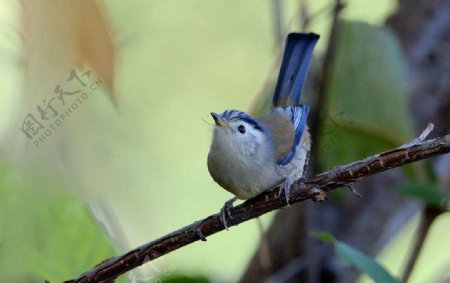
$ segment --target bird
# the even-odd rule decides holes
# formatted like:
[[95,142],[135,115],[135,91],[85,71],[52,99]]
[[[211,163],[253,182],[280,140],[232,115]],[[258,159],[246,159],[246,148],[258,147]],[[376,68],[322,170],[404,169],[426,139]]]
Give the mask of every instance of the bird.
[[278,78],[273,97],[271,108],[268,113],[260,117],[254,117],[242,111],[236,110],[227,110],[220,114],[211,111],[212,117],[215,123],[212,140],[207,160],[208,170],[213,180],[222,187],[236,196],[226,202],[221,213],[221,218],[227,228],[225,213],[236,199],[246,200],[281,185],[280,197],[283,193],[289,206],[289,189],[294,181],[304,178],[311,145],[311,139],[307,124],[307,120],[310,110],[310,105],[300,105],[301,92],[305,83],[315,46],[319,39],[319,35],[312,33],[290,33],[287,37],[282,61]]

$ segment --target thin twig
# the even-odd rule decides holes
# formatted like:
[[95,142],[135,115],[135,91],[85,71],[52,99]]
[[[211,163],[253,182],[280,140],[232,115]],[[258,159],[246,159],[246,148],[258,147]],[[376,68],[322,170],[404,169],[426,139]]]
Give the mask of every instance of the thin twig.
[[430,206],[426,206],[422,214],[421,220],[417,229],[417,232],[415,242],[404,271],[401,282],[403,283],[407,283],[413,270],[423,246],[432,224],[437,217],[442,213],[446,211],[441,208],[432,207]]
[[283,2],[280,0],[273,0],[274,10],[273,8],[274,14],[274,28],[275,36],[277,44],[281,42],[283,42],[283,38],[285,37],[284,32],[285,31],[284,24],[285,21],[284,16]]
[[[332,13],[332,19],[327,46],[325,53],[318,80],[316,80],[317,96],[316,94],[317,100],[313,107],[312,115],[310,119],[310,125],[312,140],[314,141],[311,155],[317,157],[316,145],[320,143],[319,131],[322,127],[320,119],[323,113],[321,113],[325,108],[328,93],[327,92],[331,81],[332,63],[335,60],[336,48],[339,35],[339,16],[343,8],[341,0],[335,0]],[[308,276],[306,283],[315,283],[319,281],[317,269],[319,268],[317,251],[311,245],[313,239],[309,238],[307,239],[306,252],[309,264],[307,276]],[[315,219],[311,219],[311,208],[309,207],[306,215],[307,219],[306,223],[308,231],[315,230],[314,225],[317,225]],[[314,161],[311,164],[311,172],[315,173],[318,172],[318,164]],[[312,159],[317,161],[317,158]]]
[[317,88],[317,100],[314,105],[313,114],[310,118],[310,122],[311,134],[315,142],[313,145],[312,152],[312,156],[316,156],[315,151],[316,151],[314,144],[317,144],[318,131],[320,128],[320,123],[322,112],[321,114],[320,109],[326,109],[322,106],[326,105],[327,97],[327,93],[331,78],[332,71],[332,63],[333,63],[337,47],[337,44],[339,36],[339,15],[341,11],[344,7],[340,0],[336,0],[333,12],[333,17],[330,30],[330,35],[328,39],[327,49],[326,49],[320,74],[318,76],[315,85],[316,90]]
[[426,140],[426,139],[431,132],[432,132],[434,128],[434,124],[429,122],[425,130],[423,130],[419,137],[418,137],[411,142],[410,144],[415,144],[422,141]]
[[299,8],[298,9],[300,17],[299,16],[300,25],[300,29],[305,31],[309,23],[310,18],[309,14],[308,5],[306,2],[306,0],[300,0]]
[[[310,24],[316,20],[321,16],[328,15],[330,11],[334,10],[334,6],[327,3],[323,6],[323,7],[311,14],[306,11],[300,10],[301,14],[304,19],[301,22],[300,27],[301,25],[301,30],[306,31]],[[303,1],[307,2],[304,0],[303,0]]]
[[[329,171],[307,179],[304,183],[297,182],[292,185],[290,191],[290,204],[310,199],[317,200],[323,200],[326,192],[356,181],[367,176],[417,161],[450,152],[450,134],[446,136],[422,142],[412,145],[399,147],[364,159],[344,166],[336,167]],[[225,229],[220,219],[220,213],[210,216],[153,241],[136,248],[124,254],[104,261],[76,279],[65,281],[70,283],[103,282],[116,279],[120,275],[149,261],[155,259],[194,242],[201,240],[202,236],[207,237]],[[230,209],[231,218],[227,220],[229,227],[234,226],[274,210],[283,208],[287,205],[285,197],[279,197],[279,188],[266,192]]]
[[250,104],[252,105],[249,110],[249,113],[255,113],[261,105],[261,104],[257,102],[266,100],[267,94],[270,90],[275,79],[278,74],[278,69],[279,69],[282,57],[282,52],[284,44],[284,40],[282,40],[289,31],[293,28],[295,21],[300,16],[301,10],[299,6],[296,13],[288,22],[285,26],[282,32],[283,36],[284,36],[281,40],[276,43],[276,47],[275,54],[276,54],[275,59],[270,69],[263,82],[260,86],[255,97],[254,102]]

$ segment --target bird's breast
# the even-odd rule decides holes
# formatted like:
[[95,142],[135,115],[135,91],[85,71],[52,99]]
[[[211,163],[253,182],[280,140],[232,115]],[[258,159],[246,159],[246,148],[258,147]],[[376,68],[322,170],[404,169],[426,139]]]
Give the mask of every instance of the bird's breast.
[[219,142],[213,142],[208,158],[208,168],[212,177],[220,186],[234,194],[241,199],[247,199],[257,195],[280,184],[284,178],[277,170],[275,158],[268,148],[259,147],[255,154],[249,156],[244,154],[231,145],[223,144]]

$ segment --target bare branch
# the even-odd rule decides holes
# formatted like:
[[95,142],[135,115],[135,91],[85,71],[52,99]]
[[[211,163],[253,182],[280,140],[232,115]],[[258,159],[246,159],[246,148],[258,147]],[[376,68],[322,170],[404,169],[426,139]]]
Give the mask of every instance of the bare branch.
[[[320,201],[324,200],[326,192],[354,182],[359,179],[403,165],[450,152],[450,134],[446,136],[430,140],[402,146],[364,159],[347,165],[336,167],[329,171],[307,179],[304,183],[294,183],[290,189],[290,204],[310,199]],[[104,282],[113,280],[122,274],[134,268],[201,239],[221,231],[225,229],[220,219],[220,214],[215,214],[189,225],[158,239],[145,244],[119,256],[104,261],[89,271],[77,278],[65,282],[69,283]],[[229,227],[234,226],[274,210],[287,206],[286,199],[279,197],[279,187],[271,191],[262,194],[230,209],[230,219],[226,220]]]

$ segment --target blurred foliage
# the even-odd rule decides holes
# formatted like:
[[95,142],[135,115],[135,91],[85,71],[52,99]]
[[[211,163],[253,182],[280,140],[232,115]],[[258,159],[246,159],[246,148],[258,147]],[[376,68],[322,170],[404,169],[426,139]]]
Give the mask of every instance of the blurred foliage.
[[336,252],[340,257],[344,261],[349,263],[353,265],[370,276],[376,283],[398,283],[400,282],[389,273],[386,269],[373,259],[369,256],[365,254],[353,247],[343,242],[337,240],[330,234],[326,232],[315,232],[314,236],[319,239],[334,246]]
[[426,204],[437,207],[448,207],[450,200],[450,195],[440,191],[436,184],[431,183],[419,182],[407,182],[400,185],[395,191],[402,195],[412,197],[417,199]]
[[32,184],[23,179],[18,170],[11,165],[3,164],[0,167],[0,270],[1,278],[22,278],[24,274],[41,282],[48,280],[52,282],[59,282],[77,276],[86,270],[86,266],[93,266],[105,259],[114,255],[116,251],[102,228],[93,220],[83,204],[76,197],[61,192],[61,184],[54,184],[50,187],[45,187],[37,182]]
[[398,43],[392,34],[386,28],[375,26],[360,22],[341,21],[340,25],[339,38],[337,43],[335,57],[332,63],[332,77],[327,90],[326,105],[322,108],[323,114],[321,118],[323,125],[319,134],[318,156],[322,170],[357,160],[384,150],[401,145],[410,140],[412,136],[412,129],[411,118],[408,112],[407,103],[406,66]]
[[165,279],[161,280],[161,283],[207,283],[211,282],[209,279],[203,276],[193,276],[179,275],[175,275]]
[[[441,274],[444,269],[449,267],[450,245],[442,245],[450,236],[450,213],[446,213],[437,218],[434,222],[430,232],[427,236],[426,241],[415,267],[411,279],[408,281],[412,283],[433,282],[439,282],[437,279]],[[403,273],[405,259],[409,256],[411,249],[411,244],[414,240],[418,223],[420,218],[418,213],[414,218],[411,219],[389,243],[385,246],[380,254],[376,257],[377,261],[388,267],[392,274],[399,276]],[[370,283],[372,280],[364,276],[357,282],[362,283]]]
[[[275,58],[275,50],[280,44],[273,39],[273,22],[272,1],[134,1],[112,0],[95,2],[104,4],[106,19],[110,21],[114,39],[116,76],[114,83],[121,114],[115,113],[104,92],[94,95],[58,131],[62,138],[54,134],[42,148],[36,149],[20,133],[14,119],[21,120],[27,112],[18,112],[19,105],[34,107],[42,102],[37,94],[51,93],[60,80],[50,81],[49,73],[58,74],[64,81],[68,74],[58,68],[61,62],[57,60],[47,61],[33,71],[38,81],[50,85],[39,89],[29,85],[30,97],[23,97],[23,45],[14,9],[21,8],[17,1],[2,1],[0,11],[2,26],[0,33],[0,84],[2,88],[0,119],[2,150],[9,153],[26,144],[29,150],[26,154],[19,151],[19,160],[31,152],[35,162],[30,166],[34,174],[22,175],[23,170],[9,165],[0,166],[0,281],[15,278],[32,278],[39,282],[44,278],[56,282],[75,276],[103,260],[118,253],[109,242],[100,223],[94,221],[78,198],[88,199],[95,205],[97,196],[111,208],[123,239],[114,239],[121,248],[131,248],[165,234],[204,216],[217,212],[230,195],[210,180],[205,163],[210,141],[211,129],[201,118],[209,119],[209,112],[232,108],[246,109],[251,105]],[[389,33],[377,27],[348,22],[342,49],[338,49],[341,59],[334,64],[338,78],[352,81],[333,86],[336,97],[330,99],[331,115],[345,111],[339,126],[328,125],[338,135],[351,131],[356,140],[341,137],[330,146],[326,134],[324,140],[325,166],[352,160],[367,152],[379,149],[370,140],[377,140],[383,148],[409,138],[401,96],[403,84],[397,85],[396,75],[402,76],[397,47]],[[162,278],[175,269],[177,274],[204,274],[217,281],[234,281],[245,268],[258,242],[259,233],[255,224],[247,223],[209,238],[207,243],[196,243],[139,268],[137,272]],[[379,26],[398,3],[391,0],[350,0],[342,15],[344,19],[361,20]],[[329,14],[322,11],[333,2],[307,0],[311,15],[316,15],[308,29],[320,34],[322,38],[317,47],[316,57],[321,58],[328,34]],[[285,1],[286,21],[294,22],[286,31],[299,31],[298,0]],[[49,44],[45,39],[40,47],[52,59],[65,53],[53,53],[51,48],[66,41]],[[382,115],[363,116],[369,109],[362,109],[361,105],[373,105],[383,110]],[[22,138],[16,144],[7,139],[10,130]],[[361,144],[360,152],[347,156],[348,151],[357,143]],[[58,24],[45,26],[44,32],[53,32]],[[59,14],[63,20],[71,15],[71,10]],[[352,118],[358,127],[346,130]],[[271,215],[262,218],[267,227]],[[394,263],[399,261],[399,254],[393,254]],[[364,137],[366,126],[372,136]],[[370,83],[369,93],[363,82]],[[266,98],[271,101],[272,89]],[[198,282],[203,278],[190,277]],[[66,194],[71,189],[75,195]],[[103,59],[92,54],[94,59]]]

